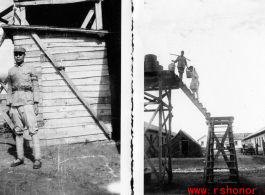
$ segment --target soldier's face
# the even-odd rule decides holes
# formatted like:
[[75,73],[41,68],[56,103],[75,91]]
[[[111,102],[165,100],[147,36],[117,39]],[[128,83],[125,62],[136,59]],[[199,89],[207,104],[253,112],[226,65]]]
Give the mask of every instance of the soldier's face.
[[16,62],[16,63],[20,64],[24,62],[24,60],[25,54],[21,52],[15,52],[14,54],[14,58]]

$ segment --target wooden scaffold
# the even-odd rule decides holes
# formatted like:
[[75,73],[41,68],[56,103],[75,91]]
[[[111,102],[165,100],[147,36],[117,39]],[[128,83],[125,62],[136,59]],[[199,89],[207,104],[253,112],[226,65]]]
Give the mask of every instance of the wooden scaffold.
[[[145,107],[144,112],[153,112],[152,116],[144,130],[145,137],[149,144],[150,144],[149,148],[145,153],[145,159],[152,169],[153,172],[157,178],[161,187],[164,185],[166,171],[168,175],[168,183],[171,183],[172,177],[171,154],[171,130],[172,114],[171,93],[172,89],[178,89],[179,87],[178,83],[175,79],[179,79],[173,72],[169,71],[155,71],[153,72],[145,72],[145,79],[144,98],[146,101],[144,104]],[[151,141],[145,132],[148,130],[154,119],[158,114],[159,120],[159,130],[155,138]],[[151,162],[147,153],[148,150],[150,150],[157,154],[159,161],[159,168],[157,171],[156,169],[152,162]],[[162,139],[162,132],[164,128],[166,135],[166,143],[163,148]],[[154,143],[158,138],[158,150],[154,147]],[[150,91],[154,91],[158,92],[158,96],[149,93]],[[150,106],[153,106],[156,105],[156,109],[150,108]],[[167,99],[168,104],[163,100]]]

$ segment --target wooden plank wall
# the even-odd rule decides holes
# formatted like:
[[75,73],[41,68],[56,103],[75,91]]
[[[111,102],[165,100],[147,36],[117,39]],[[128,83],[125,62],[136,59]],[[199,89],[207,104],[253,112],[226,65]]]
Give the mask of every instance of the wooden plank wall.
[[[100,129],[95,123],[93,119],[88,112],[72,92],[53,66],[48,60],[28,34],[19,33],[14,36],[14,43],[16,46],[20,45],[26,48],[27,52],[25,63],[33,63],[40,75],[39,83],[41,94],[41,113],[44,120],[44,124],[39,133],[41,140],[45,140],[45,144],[50,145],[65,143],[71,143],[88,141],[105,140],[106,138]],[[89,37],[89,35],[52,33],[41,34],[37,33],[40,37],[44,44],[56,58],[60,65],[65,66],[65,70],[73,82],[96,111],[98,115],[111,131],[111,101],[108,70],[107,50],[104,39],[94,36]]]

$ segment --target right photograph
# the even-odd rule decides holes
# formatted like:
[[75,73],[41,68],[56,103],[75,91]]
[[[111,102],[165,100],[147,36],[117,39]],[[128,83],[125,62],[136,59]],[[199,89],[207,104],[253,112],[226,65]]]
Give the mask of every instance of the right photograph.
[[144,72],[144,110],[143,121],[144,125],[143,134],[144,138],[143,155],[144,194],[265,194],[265,118],[263,109],[265,105],[264,96],[265,46],[265,2],[261,1],[241,0],[196,0],[192,1],[176,0],[146,0],[136,5],[133,18],[134,24],[134,31],[135,59]]

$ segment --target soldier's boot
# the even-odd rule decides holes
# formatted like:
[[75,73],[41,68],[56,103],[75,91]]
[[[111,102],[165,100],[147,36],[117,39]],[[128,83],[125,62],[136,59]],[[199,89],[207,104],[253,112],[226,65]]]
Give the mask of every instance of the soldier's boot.
[[33,167],[33,169],[37,169],[41,168],[42,163],[41,163],[40,159],[41,160],[40,142],[37,134],[33,134],[35,135],[32,135],[32,139],[34,154],[35,161]]
[[16,146],[17,154],[17,158],[11,165],[11,167],[15,167],[20,165],[23,164],[24,164],[24,150],[23,146],[24,144],[24,140],[23,135],[16,135]]

